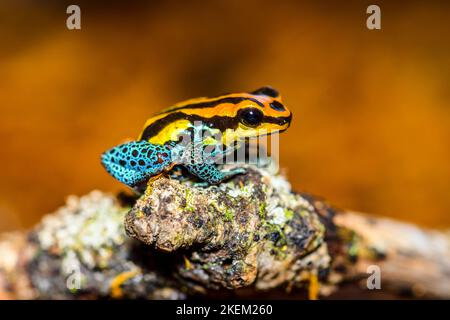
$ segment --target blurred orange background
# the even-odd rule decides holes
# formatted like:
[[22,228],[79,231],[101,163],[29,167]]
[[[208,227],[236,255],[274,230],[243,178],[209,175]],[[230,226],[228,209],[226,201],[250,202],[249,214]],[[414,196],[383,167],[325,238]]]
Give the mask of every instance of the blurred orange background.
[[[70,194],[82,195],[95,188],[115,192],[124,188],[104,171],[99,162],[99,153],[127,138],[137,137],[147,117],[173,103],[192,97],[252,90],[269,83],[282,93],[285,103],[294,113],[293,125],[281,138],[281,162],[295,189],[320,195],[339,207],[391,216],[432,227],[450,227],[450,23],[448,2],[377,1],[382,13],[382,30],[370,31],[365,26],[368,1],[334,2],[264,1],[161,1],[145,2],[31,1],[3,1],[0,5],[0,142],[0,231],[32,227],[44,213],[53,211]],[[81,6],[81,31],[71,31],[66,28],[66,8],[70,3]]]

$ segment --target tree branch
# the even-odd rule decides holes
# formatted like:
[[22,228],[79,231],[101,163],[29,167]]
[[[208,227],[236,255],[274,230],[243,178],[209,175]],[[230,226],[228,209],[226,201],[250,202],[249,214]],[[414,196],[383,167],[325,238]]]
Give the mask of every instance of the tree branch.
[[289,183],[272,169],[248,166],[248,173],[237,177],[226,183],[206,188],[197,187],[189,181],[180,181],[163,177],[150,183],[145,193],[137,200],[130,197],[116,197],[96,191],[80,198],[70,197],[65,206],[44,218],[41,223],[28,233],[3,234],[0,238],[0,298],[38,298],[63,299],[108,297],[117,298],[179,299],[200,295],[219,297],[269,297],[275,292],[294,297],[339,297],[340,289],[347,283],[366,285],[368,265],[376,265],[381,269],[382,293],[407,294],[412,297],[450,298],[450,240],[448,234],[425,230],[401,222],[333,209],[322,200],[306,194],[292,192]]

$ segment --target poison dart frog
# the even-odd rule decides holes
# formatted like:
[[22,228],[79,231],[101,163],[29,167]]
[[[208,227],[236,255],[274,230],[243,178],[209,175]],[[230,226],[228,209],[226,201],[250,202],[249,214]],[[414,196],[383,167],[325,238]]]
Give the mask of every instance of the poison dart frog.
[[[175,165],[183,167],[192,174],[208,184],[217,184],[237,174],[245,173],[245,169],[239,168],[227,171],[222,171],[217,168],[218,160],[240,147],[239,142],[249,139],[284,131],[289,127],[292,117],[291,112],[283,105],[279,93],[271,87],[263,87],[252,92],[227,94],[211,98],[201,97],[178,103],[147,120],[142,132],[137,140],[126,143],[113,147],[102,154],[101,161],[106,170],[116,179],[132,188],[136,188],[146,181],[172,169]],[[190,142],[186,144],[186,137],[190,138]]]

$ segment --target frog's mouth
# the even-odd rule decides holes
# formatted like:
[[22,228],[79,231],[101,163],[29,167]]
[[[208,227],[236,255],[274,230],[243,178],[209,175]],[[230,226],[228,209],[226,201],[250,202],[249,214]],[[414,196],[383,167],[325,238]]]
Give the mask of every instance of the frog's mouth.
[[283,129],[277,130],[270,131],[272,132],[262,133],[257,135],[245,137],[248,139],[251,140],[256,140],[261,138],[262,137],[270,136],[273,135],[281,133],[287,130],[287,128]]
[[268,123],[277,125],[281,127],[284,127],[284,131],[285,130],[289,127],[292,120],[292,113],[288,115],[290,116],[284,117],[278,117],[264,116],[263,121],[263,123]]
[[256,129],[257,133],[248,136],[247,138],[253,140],[261,137],[268,136],[281,133],[287,130],[290,126],[292,118],[292,114],[291,114],[287,117],[276,118],[272,117],[266,117],[264,118],[264,122],[268,128]]

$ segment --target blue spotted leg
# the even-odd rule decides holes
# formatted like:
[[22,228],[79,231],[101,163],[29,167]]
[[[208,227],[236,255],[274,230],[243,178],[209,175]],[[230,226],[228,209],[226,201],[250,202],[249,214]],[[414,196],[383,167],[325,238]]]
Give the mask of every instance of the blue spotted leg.
[[205,152],[205,148],[201,142],[193,144],[189,147],[185,146],[181,148],[185,157],[179,157],[176,151],[175,144],[162,145],[152,144],[146,141],[133,141],[115,147],[107,151],[102,154],[101,161],[106,170],[116,179],[132,188],[139,188],[142,183],[159,174],[171,170],[173,166],[178,164],[185,167],[189,172],[206,182],[200,185],[217,184],[237,174],[245,173],[245,169],[239,168],[228,171],[220,171],[216,166],[215,162],[218,156],[221,157],[225,152],[219,150]]
[[152,177],[169,170],[172,166],[170,146],[152,144],[146,141],[133,141],[115,147],[104,152],[101,157],[101,161],[108,173],[121,182],[133,188]]
[[201,183],[197,185],[203,186],[210,184],[217,184],[238,174],[242,174],[247,171],[243,168],[238,168],[228,171],[222,171],[217,168],[216,161],[228,153],[234,151],[234,149],[223,150],[216,146],[205,146],[201,142],[192,144],[191,148],[186,148],[185,151],[189,156],[189,161],[184,161],[183,166],[191,173],[207,183]]

